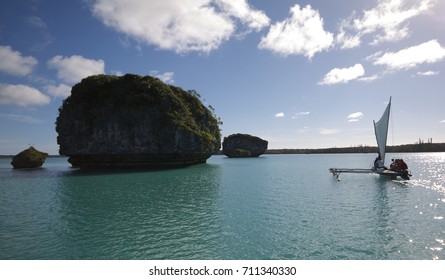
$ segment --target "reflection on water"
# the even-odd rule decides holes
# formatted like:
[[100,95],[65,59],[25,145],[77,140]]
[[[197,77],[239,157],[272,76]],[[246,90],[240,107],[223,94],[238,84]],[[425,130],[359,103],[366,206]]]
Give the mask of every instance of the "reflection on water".
[[409,160],[415,161],[418,169],[418,173],[416,175],[413,179],[413,183],[426,188],[430,188],[435,191],[445,194],[445,153],[437,153],[431,154],[426,153],[422,154],[410,154]]
[[[197,257],[212,258],[211,250],[206,249],[217,246],[215,234],[206,234],[218,232],[219,212],[215,207],[215,201],[218,201],[219,175],[217,166],[206,165],[198,167],[168,171],[104,174],[76,174],[76,176],[61,177],[59,183],[62,189],[60,201],[63,215],[62,220],[66,222],[63,244],[76,249],[68,253],[74,258],[144,258],[148,255],[156,259],[167,258],[171,255],[186,259],[192,259]],[[125,250],[118,250],[124,246]]]
[[376,193],[373,199],[374,204],[373,211],[375,214],[375,226],[373,227],[374,233],[374,240],[377,240],[375,249],[376,253],[376,258],[381,259],[388,259],[388,252],[393,252],[394,248],[392,248],[391,244],[393,240],[394,230],[390,224],[390,216],[391,212],[389,204],[388,197],[387,189],[392,182],[385,178],[375,177],[376,187]]
[[65,159],[48,159],[44,168],[32,171],[13,171],[5,160],[0,160],[0,259],[445,259],[445,199],[443,169],[445,165],[445,154],[405,154],[400,156],[408,162],[414,176],[412,181],[393,181],[373,175],[345,174],[340,183],[328,173],[328,168],[343,163],[357,168],[373,160],[373,155],[269,155],[253,159],[229,159],[221,156],[209,158],[208,164],[173,170],[99,172],[83,171],[70,168]]

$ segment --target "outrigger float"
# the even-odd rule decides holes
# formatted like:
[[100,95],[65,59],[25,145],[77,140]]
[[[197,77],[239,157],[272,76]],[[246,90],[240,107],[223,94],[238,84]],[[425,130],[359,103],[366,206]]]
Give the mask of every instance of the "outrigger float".
[[384,177],[394,180],[399,177],[408,181],[412,175],[410,173],[405,163],[401,160],[397,160],[391,164],[389,169],[384,166],[385,157],[386,153],[386,147],[389,121],[391,104],[391,97],[389,102],[380,120],[377,122],[374,121],[374,126],[375,134],[379,151],[378,152],[378,156],[374,162],[373,167],[368,169],[354,168],[339,168],[333,167],[328,170],[339,180],[339,175],[342,173],[371,174],[377,174]]
[[394,180],[398,177],[403,178],[401,179],[409,180],[412,175],[408,172],[402,171],[399,172],[385,169],[387,170],[378,171],[372,168],[370,169],[347,168],[346,168],[330,168],[329,170],[336,178],[338,180],[341,173],[371,174],[377,174],[381,176],[387,177],[389,179]]

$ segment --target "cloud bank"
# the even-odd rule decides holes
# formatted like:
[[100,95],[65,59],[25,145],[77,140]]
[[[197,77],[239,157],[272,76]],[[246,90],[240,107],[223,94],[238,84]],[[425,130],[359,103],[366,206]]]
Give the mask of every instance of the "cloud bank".
[[368,35],[372,37],[370,44],[375,45],[385,42],[392,42],[401,40],[410,36],[410,31],[408,27],[407,21],[419,15],[427,13],[432,10],[436,0],[430,0],[412,1],[414,2],[398,0],[380,0],[378,5],[371,9],[364,11],[361,17],[354,14],[348,19],[342,21],[340,27],[340,31],[336,38],[337,43],[343,48],[354,48],[360,45],[364,36]]
[[125,1],[117,0],[96,0],[92,7],[92,12],[106,25],[138,41],[155,46],[161,49],[172,50],[178,53],[182,53],[191,51],[206,52],[216,49],[225,41],[229,39],[235,32],[237,27],[235,20],[239,20],[243,25],[247,26],[248,31],[253,30],[258,31],[269,24],[269,19],[264,12],[251,8],[245,0],[182,0],[179,5],[177,0],[149,1],[129,0]]

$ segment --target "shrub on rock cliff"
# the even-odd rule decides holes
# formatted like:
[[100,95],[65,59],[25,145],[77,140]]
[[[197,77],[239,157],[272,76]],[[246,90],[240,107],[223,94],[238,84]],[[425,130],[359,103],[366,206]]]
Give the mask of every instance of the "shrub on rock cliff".
[[56,121],[57,140],[60,147],[59,153],[70,157],[69,161],[73,166],[84,167],[150,167],[181,166],[205,162],[207,158],[219,150],[221,138],[217,117],[194,95],[177,87],[166,84],[154,77],[128,74],[124,76],[95,75],[84,79],[73,87],[70,96],[64,100],[63,104],[59,110],[59,115]]
[[226,156],[231,157],[258,157],[266,151],[269,142],[258,137],[247,134],[233,134],[224,138],[223,145],[223,152]]
[[45,161],[48,154],[37,150],[33,147],[32,146],[25,150],[24,150],[15,156],[13,158],[11,164],[15,169],[28,168],[34,168],[41,167]]

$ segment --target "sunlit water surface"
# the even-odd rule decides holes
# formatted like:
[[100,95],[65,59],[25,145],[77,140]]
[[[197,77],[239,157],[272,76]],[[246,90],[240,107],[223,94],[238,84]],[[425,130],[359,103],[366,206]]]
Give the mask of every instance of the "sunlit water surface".
[[368,154],[306,155],[266,155],[251,159],[231,159],[221,156],[212,156],[206,164],[174,170],[96,172],[71,169],[65,158],[49,158],[41,169],[29,171],[12,170],[9,159],[0,159],[0,259],[428,259],[445,259],[445,153],[426,153],[422,154],[390,154],[388,158],[404,158],[414,175],[411,181],[392,181],[375,175],[361,174],[342,174],[339,182],[327,171],[331,167],[368,168],[376,155]]

